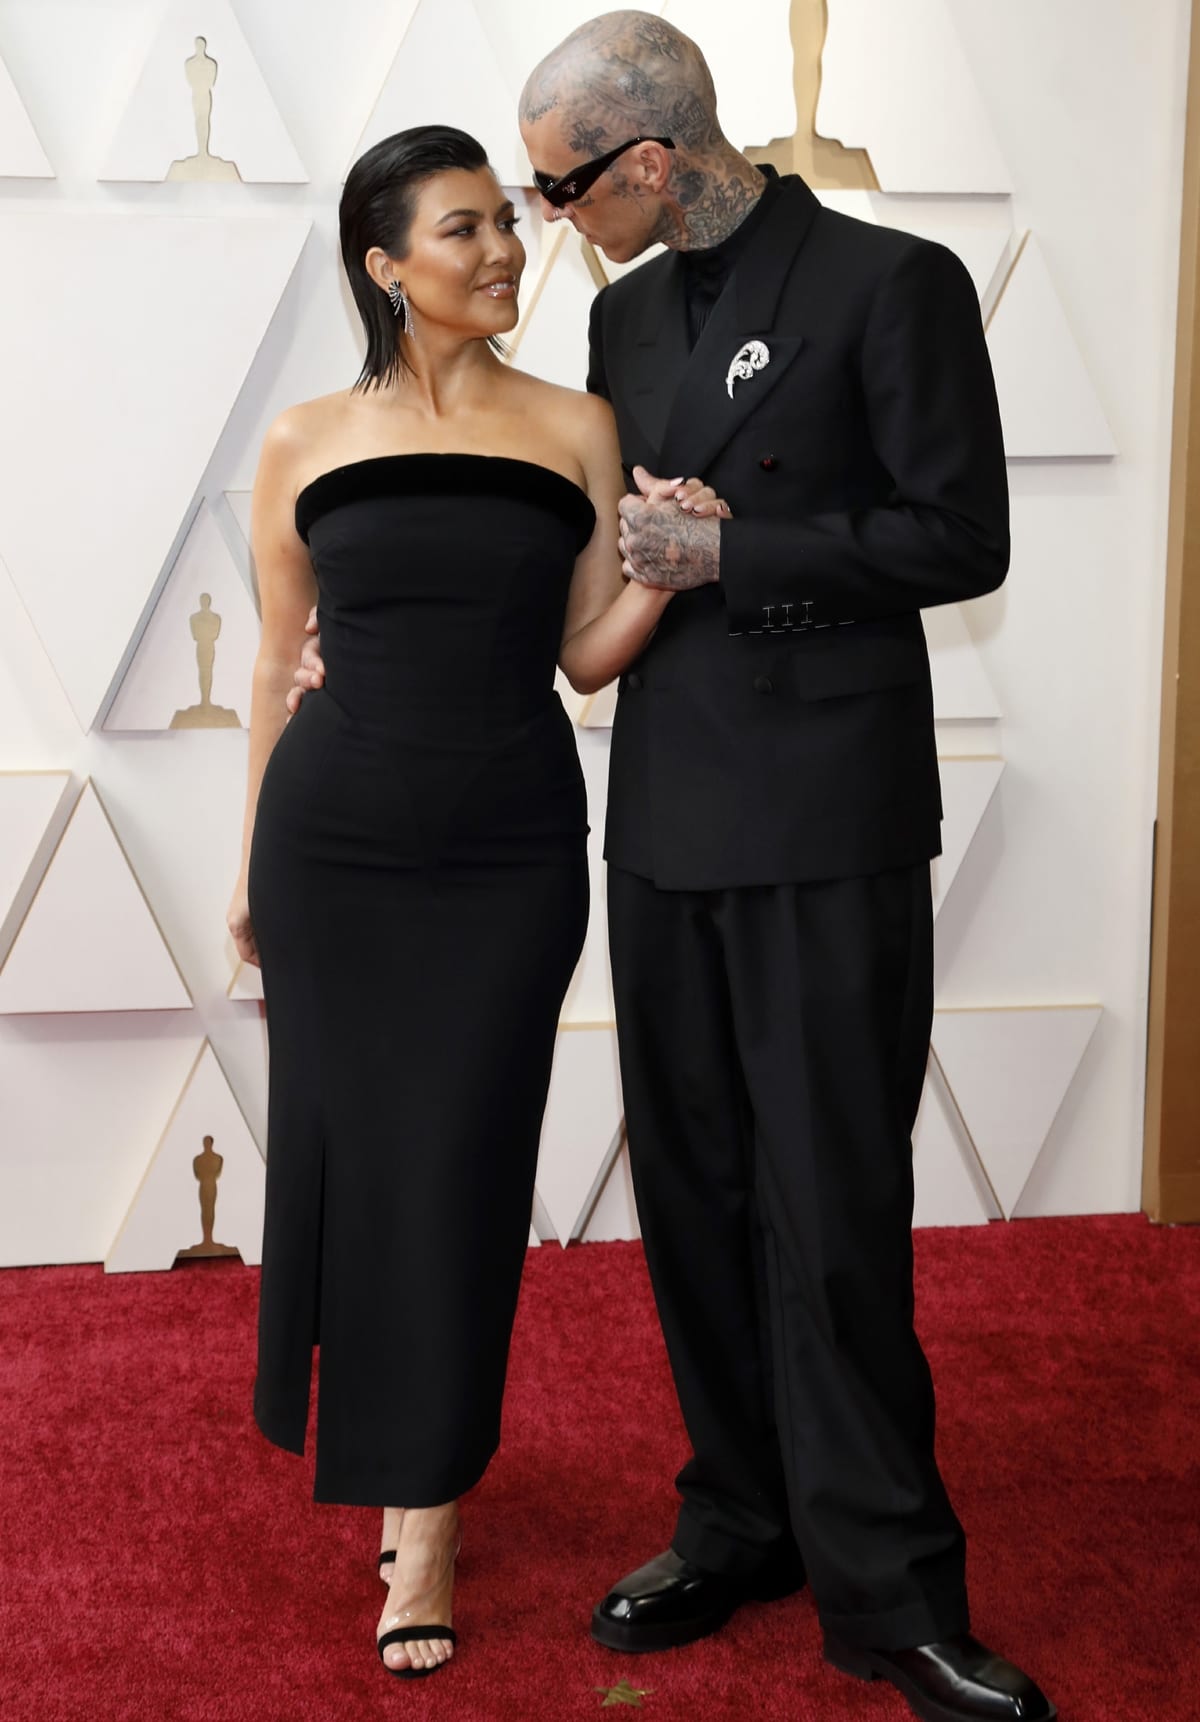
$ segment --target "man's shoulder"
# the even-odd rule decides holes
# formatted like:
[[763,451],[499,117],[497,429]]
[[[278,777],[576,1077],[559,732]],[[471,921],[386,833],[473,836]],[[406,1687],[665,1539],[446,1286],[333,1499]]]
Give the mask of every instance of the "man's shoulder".
[[908,253],[932,251],[939,249],[934,242],[900,228],[884,225],[849,213],[841,209],[822,204],[814,223],[813,237],[820,246],[885,270]]
[[914,267],[918,274],[937,269],[943,262],[960,269],[962,265],[956,254],[943,244],[900,228],[882,224],[850,214],[838,208],[822,205],[810,234],[811,255],[815,264],[823,270],[857,277],[865,283],[878,281],[899,269]]

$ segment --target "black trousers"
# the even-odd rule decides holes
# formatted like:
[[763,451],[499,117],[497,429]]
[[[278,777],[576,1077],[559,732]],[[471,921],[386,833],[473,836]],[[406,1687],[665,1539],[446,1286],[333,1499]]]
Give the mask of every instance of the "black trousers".
[[631,1166],[648,1264],[693,1455],[676,1481],[683,1499],[674,1545],[680,1555],[710,1570],[747,1577],[797,1544],[824,1624],[852,1643],[893,1650],[946,1637],[967,1628],[963,1533],[947,1498],[934,1458],[934,1401],[929,1369],[913,1329],[911,1133],[924,1078],[932,1015],[932,916],[928,865],[840,881],[702,892],[664,891],[635,874],[609,867],[608,896],[612,964]]

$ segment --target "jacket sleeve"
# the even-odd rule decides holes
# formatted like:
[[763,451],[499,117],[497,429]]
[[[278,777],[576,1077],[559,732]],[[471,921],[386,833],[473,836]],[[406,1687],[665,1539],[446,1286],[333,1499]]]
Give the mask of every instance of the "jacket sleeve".
[[861,382],[871,444],[893,484],[887,503],[786,519],[735,519],[721,523],[720,579],[732,632],[758,630],[786,615],[792,627],[870,620],[981,595],[1001,585],[1009,564],[1008,479],[996,394],[974,286],[959,259],[942,246],[921,242],[906,250],[878,286],[867,316],[861,348]]
[[602,304],[607,288],[602,288],[597,294],[592,303],[589,321],[589,360],[586,387],[588,392],[597,395],[606,400],[611,400],[604,364],[602,321]]

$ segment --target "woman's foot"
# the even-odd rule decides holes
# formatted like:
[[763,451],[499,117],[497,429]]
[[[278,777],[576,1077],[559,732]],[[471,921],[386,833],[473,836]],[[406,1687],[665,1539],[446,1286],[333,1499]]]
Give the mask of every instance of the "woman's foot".
[[383,1513],[379,1567],[379,1575],[384,1584],[390,1586],[394,1571],[394,1559],[404,1515],[404,1508],[384,1508]]
[[[394,1569],[377,1634],[380,1639],[394,1629],[419,1625],[432,1627],[451,1626],[454,1567],[459,1541],[459,1520],[457,1502],[438,1507],[404,1509],[398,1528]],[[455,1646],[450,1638],[439,1637],[434,1629],[426,1638],[386,1646],[382,1654],[385,1665],[394,1672],[431,1672],[452,1658]]]

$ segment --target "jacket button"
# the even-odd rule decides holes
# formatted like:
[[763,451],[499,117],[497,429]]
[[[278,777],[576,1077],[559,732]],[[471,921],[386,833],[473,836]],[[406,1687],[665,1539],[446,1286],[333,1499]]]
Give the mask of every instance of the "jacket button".
[[754,691],[761,694],[770,694],[774,691],[772,682],[770,678],[764,675],[760,675],[755,678],[753,683]]
[[641,689],[643,685],[641,676],[636,671],[629,671],[626,676],[626,685],[629,690],[633,691],[637,691]]
[[777,459],[771,454],[764,454],[759,461],[760,468],[765,471],[769,472],[775,470],[778,464]]

